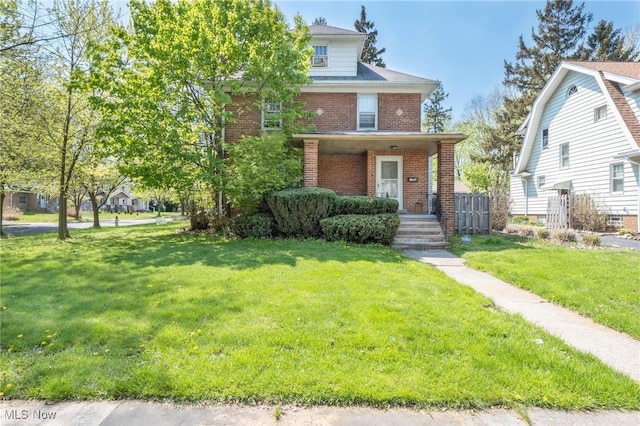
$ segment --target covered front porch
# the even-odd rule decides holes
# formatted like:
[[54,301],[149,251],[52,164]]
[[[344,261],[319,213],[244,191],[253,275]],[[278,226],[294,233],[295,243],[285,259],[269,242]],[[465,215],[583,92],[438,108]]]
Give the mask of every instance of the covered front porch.
[[[330,133],[316,133],[294,134],[294,140],[304,145],[304,186],[329,188],[342,195],[362,195],[384,197],[397,199],[402,211],[418,214],[429,213],[428,198],[433,184],[431,180],[432,170],[430,158],[437,154],[438,199],[443,212],[448,215],[453,215],[454,201],[454,145],[468,137],[463,134],[451,134],[412,132],[334,132]],[[442,223],[447,235],[453,235],[453,221]]]

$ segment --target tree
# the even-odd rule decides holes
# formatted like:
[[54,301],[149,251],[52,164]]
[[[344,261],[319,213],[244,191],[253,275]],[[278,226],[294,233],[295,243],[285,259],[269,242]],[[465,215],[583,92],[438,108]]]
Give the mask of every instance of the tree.
[[428,99],[428,103],[424,107],[423,112],[425,113],[423,121],[423,127],[429,132],[440,133],[444,132],[448,122],[451,120],[451,114],[452,108],[444,108],[442,104],[450,94],[445,92],[442,84],[440,84],[437,89],[432,92]]
[[114,23],[108,0],[65,0],[53,4],[53,32],[64,35],[63,42],[50,45],[51,67],[49,99],[51,99],[51,112],[45,121],[45,126],[48,136],[45,142],[56,156],[56,162],[58,186],[58,239],[63,240],[69,237],[67,222],[67,198],[74,175],[75,168],[80,160],[87,157],[86,153],[91,150],[95,141],[94,130],[99,121],[99,114],[87,106],[91,92],[83,85],[89,67],[88,46],[92,38],[97,39],[105,37]]
[[382,67],[386,67],[386,66],[383,60],[380,56],[386,51],[386,48],[379,49],[375,46],[378,32],[374,28],[374,22],[367,20],[365,5],[361,5],[361,11],[360,18],[353,23],[356,31],[366,34],[365,41],[361,58],[362,62]]
[[327,22],[325,18],[323,17],[317,17],[313,20],[312,25],[322,25],[326,26],[327,24]]
[[221,197],[212,196],[223,189],[225,154],[224,126],[234,121],[247,106],[262,108],[262,99],[281,103],[283,122],[292,122],[301,114],[294,101],[294,96],[308,79],[307,74],[311,54],[308,44],[307,28],[300,16],[296,16],[294,29],[290,29],[282,13],[265,0],[181,0],[177,1],[161,0],[149,4],[140,0],[133,0],[130,4],[132,25],[130,29],[118,28],[111,39],[95,47],[92,85],[100,90],[93,99],[94,105],[104,114],[105,120],[99,131],[104,148],[118,159],[121,172],[148,188],[171,188],[181,194],[187,191],[208,191],[211,199],[218,198],[217,207],[222,210]]
[[580,53],[580,59],[588,61],[636,61],[640,56],[640,52],[633,45],[629,45],[619,29],[614,29],[612,22],[601,20],[596,26],[593,33],[587,38],[586,45],[582,47]]

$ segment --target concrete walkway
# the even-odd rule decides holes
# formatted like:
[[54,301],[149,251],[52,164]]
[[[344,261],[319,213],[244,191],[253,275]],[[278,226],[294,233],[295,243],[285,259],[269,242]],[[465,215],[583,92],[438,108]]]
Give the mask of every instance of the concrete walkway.
[[466,267],[463,259],[447,251],[404,251],[407,256],[432,265],[460,283],[467,285],[491,299],[501,308],[511,313],[518,314],[579,350],[593,355],[614,369],[627,375],[640,384],[640,342],[627,335],[600,325],[574,312],[551,303],[534,294],[508,284],[488,274]]
[[[255,406],[215,405],[184,405],[169,403],[130,401],[63,402],[50,404],[42,401],[0,401],[0,426],[33,426],[37,425],[94,426],[140,425],[144,426],[181,425],[346,425],[352,426],[361,425],[383,426],[390,425],[523,425],[545,426],[562,425],[599,426],[603,425],[640,426],[640,411],[564,411],[535,408],[525,409],[526,419],[514,410],[504,409],[470,410],[415,410],[399,408],[381,409],[362,407],[309,407],[261,405]],[[614,369],[623,373],[640,383],[640,343],[628,336],[599,325],[584,317],[548,302],[538,296],[516,288],[489,275],[466,267],[462,259],[446,251],[404,251],[407,256],[434,266],[459,282],[470,286],[480,293],[494,300],[496,305],[509,312],[518,314],[579,350],[593,354]]]

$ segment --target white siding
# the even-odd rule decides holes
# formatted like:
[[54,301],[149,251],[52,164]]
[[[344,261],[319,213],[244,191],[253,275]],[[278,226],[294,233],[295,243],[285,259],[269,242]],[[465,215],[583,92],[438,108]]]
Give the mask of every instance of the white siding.
[[[526,169],[533,174],[528,180],[528,214],[546,214],[547,197],[558,195],[558,190],[538,189],[536,184],[538,176],[544,175],[546,179],[546,188],[550,188],[556,183],[572,180],[572,192],[579,194],[588,193],[595,197],[601,205],[605,205],[611,214],[638,214],[638,202],[639,192],[637,180],[639,169],[628,162],[624,162],[624,191],[620,193],[610,193],[610,165],[621,161],[613,159],[615,155],[629,150],[629,145],[614,113],[612,105],[607,105],[607,117],[594,123],[594,109],[606,104],[607,100],[594,77],[570,71],[547,103],[543,112],[531,155]],[[517,188],[522,186],[516,178],[511,181],[513,203],[512,211],[517,214],[524,213],[524,191]],[[570,166],[564,169],[560,168],[560,145],[566,143],[570,145]],[[545,128],[549,128],[549,143],[547,149],[542,150],[541,131]],[[567,91],[573,85],[577,86],[577,92],[567,98]],[[636,115],[640,114],[638,110],[638,102],[634,102]]]
[[357,74],[357,53],[358,51],[356,42],[330,40],[318,38],[313,40],[312,45],[328,45],[328,67],[310,67],[309,76],[350,77],[355,77]]

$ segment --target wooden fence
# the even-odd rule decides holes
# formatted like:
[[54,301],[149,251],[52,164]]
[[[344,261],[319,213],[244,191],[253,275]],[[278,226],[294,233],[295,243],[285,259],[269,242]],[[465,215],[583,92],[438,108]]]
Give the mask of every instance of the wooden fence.
[[566,229],[570,227],[571,220],[570,215],[570,198],[567,194],[548,198],[547,213],[547,220],[546,227],[550,229]]
[[491,206],[490,197],[484,194],[456,193],[454,199],[455,221],[454,228],[456,234],[489,234],[491,229]]

